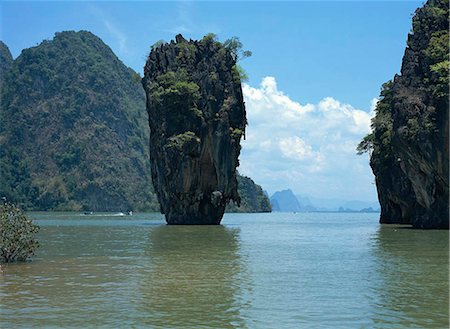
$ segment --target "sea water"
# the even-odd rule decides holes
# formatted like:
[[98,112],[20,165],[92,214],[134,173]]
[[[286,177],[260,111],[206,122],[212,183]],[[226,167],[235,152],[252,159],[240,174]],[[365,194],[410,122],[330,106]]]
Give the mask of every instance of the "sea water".
[[30,213],[30,216],[42,227],[38,236],[41,246],[31,262],[0,265],[0,328],[33,327],[116,328],[344,328],[449,328],[449,232],[436,230],[413,230],[403,226],[378,224],[378,214],[352,213],[308,213],[226,214],[220,226],[166,226],[161,214],[135,214],[129,217],[118,214]]

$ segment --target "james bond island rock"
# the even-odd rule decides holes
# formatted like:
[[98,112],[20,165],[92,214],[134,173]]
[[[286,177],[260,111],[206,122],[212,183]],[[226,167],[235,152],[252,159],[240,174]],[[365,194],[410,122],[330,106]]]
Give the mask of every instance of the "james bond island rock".
[[236,54],[209,35],[199,41],[185,40],[181,35],[177,35],[176,40],[169,43],[162,43],[153,46],[144,69],[143,85],[147,96],[147,110],[149,114],[151,167],[153,183],[163,212],[168,224],[219,224],[227,204],[231,199],[239,204],[240,199],[237,190],[236,168],[240,151],[240,140],[244,133],[246,124],[246,117],[239,71],[236,65]]
[[393,80],[383,85],[380,100],[376,109],[376,115],[372,122],[373,133],[365,137],[359,146],[359,151],[372,150],[370,163],[374,173],[381,207],[380,223],[394,223],[411,224],[417,228],[449,228],[449,222],[449,82],[448,78],[449,72],[449,0],[429,0],[423,7],[417,10],[413,19],[413,33],[409,35],[401,70],[401,75],[396,75]]

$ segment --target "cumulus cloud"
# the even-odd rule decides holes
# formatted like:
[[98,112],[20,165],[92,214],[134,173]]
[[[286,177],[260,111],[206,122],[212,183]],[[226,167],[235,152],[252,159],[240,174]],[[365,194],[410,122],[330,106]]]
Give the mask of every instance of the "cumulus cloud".
[[290,187],[297,193],[304,193],[316,196],[375,199],[375,191],[367,157],[356,155],[355,148],[362,137],[370,131],[370,125],[377,99],[372,100],[370,111],[364,111],[330,97],[326,97],[316,104],[303,104],[293,99],[278,89],[275,77],[264,77],[257,88],[243,84],[243,90],[249,124],[247,128],[246,139],[242,143],[240,172],[250,176],[271,193],[277,190]]

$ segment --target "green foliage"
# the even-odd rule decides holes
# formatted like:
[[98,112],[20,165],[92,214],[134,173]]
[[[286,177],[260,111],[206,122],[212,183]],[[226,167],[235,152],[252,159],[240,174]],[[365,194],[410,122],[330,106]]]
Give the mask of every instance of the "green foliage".
[[[238,37],[233,37],[226,40],[223,44],[224,48],[228,50],[235,62],[237,62],[248,57],[252,56],[252,52],[248,50],[243,51],[243,45]],[[235,83],[239,83],[248,81],[248,75],[244,69],[239,65],[237,64],[232,67],[232,71],[233,79]]]
[[176,110],[177,107],[193,106],[196,101],[200,99],[199,86],[193,82],[188,81],[186,70],[179,70],[175,72],[170,71],[165,74],[158,76],[157,81],[159,83],[154,86],[151,96],[153,98],[170,109]]
[[200,140],[193,132],[189,131],[187,131],[187,132],[173,136],[169,138],[168,137],[168,141],[165,146],[168,148],[170,148],[174,147],[181,150],[185,144],[193,142],[193,141],[199,144]]
[[226,211],[229,212],[271,212],[271,207],[269,198],[265,195],[260,185],[258,185],[251,179],[248,177],[239,175],[237,176],[238,188],[238,192],[241,199],[241,204],[239,208],[234,204],[228,204]]
[[357,154],[360,155],[368,152],[370,153],[373,149],[374,137],[373,133],[370,133],[363,138],[363,139],[358,145],[356,151],[357,149]]
[[247,73],[246,72],[240,65],[237,64],[232,67],[232,72],[233,80],[235,83],[239,83],[248,81],[249,78]]
[[242,135],[243,135],[243,131],[241,129],[235,128],[230,128],[230,134],[232,138],[239,141]]
[[187,43],[178,43],[177,46],[178,50],[178,54],[176,58],[177,61],[186,62],[192,61],[195,58],[196,48],[194,45]]
[[[228,52],[231,56],[235,62],[237,62],[241,60],[252,56],[252,52],[248,50],[243,50],[243,45],[238,37],[233,37],[224,41],[223,44],[217,41],[217,35],[213,33],[206,34],[200,42],[206,45],[214,45],[219,49],[219,53],[222,57]],[[232,74],[234,83],[239,83],[248,81],[248,75],[242,67],[241,65],[235,64],[232,68]]]
[[448,0],[429,0],[426,5],[418,10],[413,19],[413,31],[416,39],[425,40],[429,42],[423,50],[425,69],[424,81],[430,94],[438,100],[444,100],[448,105],[449,83],[449,24],[448,20],[449,16],[449,4]]
[[448,97],[449,91],[449,85],[450,79],[449,81],[450,60],[445,60],[440,62],[439,62],[430,66],[430,69],[432,73],[433,80],[436,81],[435,85],[431,89],[432,94],[437,98],[443,98]]
[[[417,10],[413,18],[413,33],[423,33],[427,34],[438,27],[447,27],[447,28],[441,28],[444,30],[448,29],[448,24],[449,10],[448,11],[449,4],[448,0],[430,0],[427,5]],[[431,30],[430,27],[434,27]]]
[[424,51],[424,53],[431,64],[439,63],[445,60],[449,60],[449,32],[444,30],[445,31],[438,31],[431,34],[431,38],[427,48]]
[[35,250],[39,247],[39,243],[33,238],[40,228],[35,224],[15,206],[9,203],[0,201],[0,262],[8,263],[18,261],[24,261],[35,254]]
[[356,149],[358,155],[368,152],[371,153],[371,159],[380,162],[378,163],[383,163],[383,161],[392,157],[392,147],[391,143],[393,132],[393,125],[392,112],[391,114],[393,91],[392,93],[393,81],[389,81],[382,85],[382,89],[380,95],[380,99],[378,102],[375,110],[376,114],[372,121],[371,127],[373,132],[364,137],[358,145]]
[[217,34],[213,33],[209,33],[205,35],[202,39],[203,42],[208,42],[217,41]]
[[179,69],[176,71],[170,71],[157,77],[156,82],[152,83],[150,89],[150,96],[151,100],[157,107],[170,126],[169,135],[171,135],[179,133],[179,128],[187,121],[198,123],[203,117],[202,111],[198,109],[197,102],[200,98],[200,88],[196,83],[189,81],[186,69]]
[[236,62],[243,59],[251,56],[252,52],[248,50],[244,51],[243,49],[243,45],[239,38],[237,37],[233,37],[224,41],[223,46],[229,51],[233,58]]

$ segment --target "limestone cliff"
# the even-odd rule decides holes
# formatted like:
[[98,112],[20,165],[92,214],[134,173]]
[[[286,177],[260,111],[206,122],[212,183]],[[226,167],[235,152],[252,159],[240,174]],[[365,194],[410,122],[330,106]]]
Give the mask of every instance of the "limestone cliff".
[[246,118],[239,72],[236,66],[236,60],[231,51],[221,43],[208,36],[199,41],[187,41],[179,34],[174,41],[154,46],[145,65],[143,83],[147,98],[147,110],[149,114],[151,167],[153,183],[163,212],[169,224],[220,224],[226,205],[230,200],[239,201],[237,189],[236,170],[240,148],[240,140],[245,130]]
[[409,35],[400,74],[395,76],[393,80],[384,85],[376,111],[376,116],[372,122],[373,134],[366,137],[362,144],[373,148],[370,164],[376,177],[377,188],[381,206],[381,223],[396,223],[411,224],[417,228],[449,228],[449,128],[448,124],[449,106],[449,88],[448,84],[449,64],[449,22],[449,0],[429,0],[423,7],[417,10],[413,19],[413,32]]

